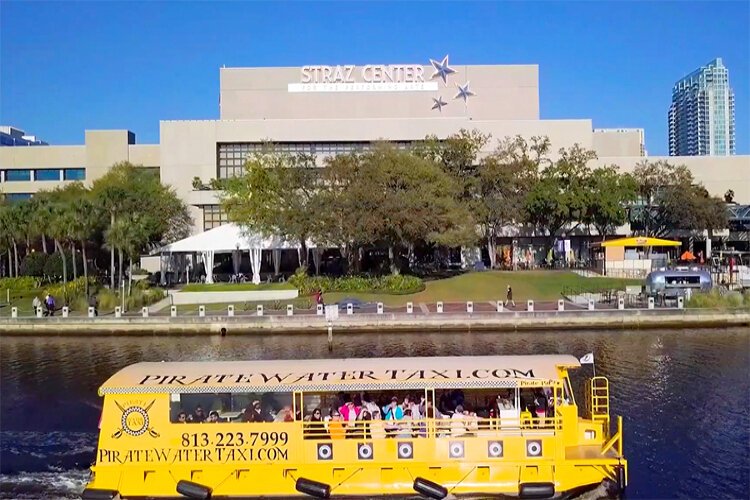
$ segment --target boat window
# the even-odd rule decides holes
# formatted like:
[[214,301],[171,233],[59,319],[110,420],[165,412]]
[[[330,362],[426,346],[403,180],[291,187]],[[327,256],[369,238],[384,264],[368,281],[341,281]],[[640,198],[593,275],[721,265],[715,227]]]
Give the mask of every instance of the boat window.
[[252,422],[295,421],[292,409],[292,393],[202,393],[200,394],[171,394],[170,419],[173,423]]
[[[348,416],[347,403],[352,403],[351,406],[363,408],[354,412],[367,410],[371,418],[377,419],[387,417],[386,413],[393,402],[403,410],[405,401],[409,407],[414,404],[420,413],[426,407],[424,390],[413,390],[395,391],[389,390],[387,391],[361,392],[344,392],[332,393],[304,392],[302,413],[305,420],[309,420],[315,410],[320,410],[323,418],[328,419],[337,413],[344,418]],[[347,415],[340,415],[345,412]]]

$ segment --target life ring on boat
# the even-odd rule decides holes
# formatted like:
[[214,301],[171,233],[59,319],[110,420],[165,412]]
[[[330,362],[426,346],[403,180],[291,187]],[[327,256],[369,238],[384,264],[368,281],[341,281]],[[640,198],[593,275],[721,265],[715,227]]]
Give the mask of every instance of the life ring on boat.
[[464,458],[464,443],[460,441],[454,441],[449,444],[449,454],[450,458]]

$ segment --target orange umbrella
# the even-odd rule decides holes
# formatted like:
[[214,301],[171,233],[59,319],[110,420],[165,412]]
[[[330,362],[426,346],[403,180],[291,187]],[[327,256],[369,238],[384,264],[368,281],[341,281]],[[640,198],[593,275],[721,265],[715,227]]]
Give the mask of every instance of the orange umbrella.
[[680,260],[686,261],[690,261],[695,260],[695,256],[689,251],[685,251],[680,257]]

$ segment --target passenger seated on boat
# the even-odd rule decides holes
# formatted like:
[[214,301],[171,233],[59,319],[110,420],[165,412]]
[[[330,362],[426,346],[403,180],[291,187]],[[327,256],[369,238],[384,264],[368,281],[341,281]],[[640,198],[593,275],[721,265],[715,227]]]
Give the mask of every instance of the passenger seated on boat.
[[345,438],[346,433],[342,422],[340,413],[336,410],[331,410],[330,420],[328,422],[328,432],[331,439],[341,439]]
[[274,420],[269,413],[262,410],[261,404],[259,400],[254,400],[245,410],[243,414],[242,421],[245,422],[270,422]]
[[391,398],[391,403],[383,408],[383,414],[385,422],[385,428],[387,433],[391,436],[395,435],[399,428],[397,422],[403,420],[404,416],[403,409],[398,404],[398,400],[395,396]]
[[347,429],[354,427],[354,423],[357,419],[362,411],[362,407],[360,399],[356,394],[353,398],[345,402],[339,409],[339,411]]
[[201,423],[206,420],[206,416],[203,409],[201,405],[197,405],[193,413],[189,418],[188,421],[194,423]]
[[187,423],[187,413],[183,410],[182,410],[178,413],[177,418],[177,422],[180,423]]
[[372,414],[373,418],[370,424],[370,434],[373,439],[382,439],[386,437],[386,433],[383,420],[381,418],[379,410],[378,412]]
[[376,414],[380,414],[380,409],[376,403],[372,399],[369,394],[365,392],[362,397],[363,404],[363,408],[366,408],[371,414],[374,420]]
[[220,422],[219,415],[217,411],[210,411],[206,420],[206,423],[215,423]]
[[504,391],[497,396],[497,406],[498,410],[509,410],[514,408],[514,404],[512,400],[508,391]]
[[543,422],[547,416],[548,406],[548,401],[546,396],[542,390],[537,391],[534,402],[535,408],[535,416]]
[[347,428],[346,437],[354,439],[370,439],[371,435],[370,428],[371,428],[372,416],[368,409],[363,409],[359,416],[352,426]]
[[466,434],[465,418],[463,405],[458,405],[453,413],[451,417],[451,422],[450,427],[452,436],[461,436]]
[[326,427],[326,423],[324,422],[320,408],[315,408],[309,418],[309,422],[306,426],[307,431],[305,434],[305,438],[310,439],[328,439],[329,436]]
[[397,438],[409,438],[413,437],[413,431],[411,410],[407,408],[404,412],[403,418],[398,424],[396,435]]
[[273,420],[275,422],[293,422],[294,418],[292,410],[290,406],[286,406],[280,410],[276,415]]

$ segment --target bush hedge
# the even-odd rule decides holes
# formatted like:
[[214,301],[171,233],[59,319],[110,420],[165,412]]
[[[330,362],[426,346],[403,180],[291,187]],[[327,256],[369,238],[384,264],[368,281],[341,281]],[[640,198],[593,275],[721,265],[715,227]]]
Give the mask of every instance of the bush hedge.
[[0,290],[4,290],[8,289],[15,290],[25,290],[37,288],[40,284],[40,280],[31,276],[19,276],[21,277],[7,278],[0,278]]
[[730,292],[720,293],[716,290],[712,290],[707,293],[696,293],[691,296],[690,300],[687,301],[686,306],[692,308],[715,308],[722,309],[745,308],[750,309],[750,292],[741,293],[739,292]]
[[301,295],[309,295],[319,289],[324,292],[344,292],[377,293],[396,294],[400,295],[416,293],[424,290],[424,283],[420,278],[408,275],[388,275],[372,277],[356,276],[331,277],[325,276],[309,276],[304,269],[298,269],[296,273],[289,279],[289,283],[296,287]]

